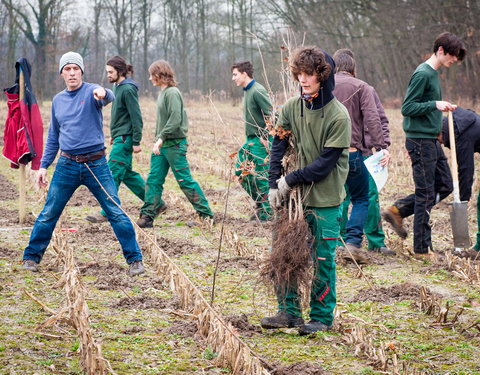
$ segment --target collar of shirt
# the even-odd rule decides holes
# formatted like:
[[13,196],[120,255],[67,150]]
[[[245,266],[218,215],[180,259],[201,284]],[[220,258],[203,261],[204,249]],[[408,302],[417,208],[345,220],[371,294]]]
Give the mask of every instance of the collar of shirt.
[[257,81],[253,80],[247,85],[247,86],[242,89],[245,91],[246,91],[251,88],[251,86]]

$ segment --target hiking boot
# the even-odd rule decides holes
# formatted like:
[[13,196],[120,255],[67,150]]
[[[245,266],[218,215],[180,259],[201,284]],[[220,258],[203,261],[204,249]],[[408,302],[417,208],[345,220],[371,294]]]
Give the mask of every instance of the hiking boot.
[[26,270],[33,272],[39,272],[38,263],[35,262],[35,261],[28,259],[24,260],[23,261],[23,268]]
[[383,247],[380,247],[369,249],[369,251],[376,252],[385,255],[396,255],[396,252],[393,250],[385,246],[381,246]]
[[137,222],[137,225],[141,228],[153,228],[153,219],[147,215],[144,215],[142,214]]
[[348,243],[347,244],[347,249],[343,248],[343,250],[341,254],[341,256],[344,260],[353,262],[353,260],[355,260],[357,264],[368,264],[369,262],[368,257],[365,251],[361,250],[361,248],[355,245]]
[[332,327],[332,325],[327,325],[319,321],[311,320],[311,321],[299,327],[298,331],[301,336],[312,334],[316,332],[323,331],[329,331]]
[[279,311],[275,316],[262,318],[260,323],[262,328],[266,329],[287,328],[297,327],[304,324],[303,318],[293,315],[284,311]]
[[157,215],[159,215],[167,210],[168,206],[165,204],[164,204],[158,208],[157,211]]
[[97,223],[106,222],[108,219],[100,213],[96,213],[98,214],[90,215],[86,216],[85,219],[90,222],[93,223]]
[[390,224],[394,230],[402,239],[406,238],[408,234],[406,230],[403,226],[403,220],[397,207],[392,205],[383,210],[382,210],[381,214],[384,220]]
[[134,276],[139,275],[145,272],[145,269],[142,261],[141,260],[139,261],[135,261],[130,264],[128,272],[129,276]]
[[435,261],[436,259],[436,254],[432,251],[429,251],[420,253],[415,252],[412,257],[418,260],[429,261]]

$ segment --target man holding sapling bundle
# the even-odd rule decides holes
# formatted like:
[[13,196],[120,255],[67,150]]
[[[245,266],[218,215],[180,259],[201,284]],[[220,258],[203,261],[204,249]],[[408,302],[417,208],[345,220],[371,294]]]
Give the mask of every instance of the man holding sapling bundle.
[[253,66],[250,61],[240,61],[231,66],[232,74],[232,79],[238,86],[242,86],[244,91],[244,97],[243,106],[246,137],[246,141],[239,150],[238,155],[238,161],[236,167],[236,173],[242,186],[255,202],[256,206],[256,211],[251,218],[252,221],[266,221],[270,220],[272,214],[268,199],[268,170],[269,166],[268,159],[268,151],[269,135],[266,127],[265,116],[269,116],[272,110],[272,105],[266,89],[260,84],[253,79]]
[[[272,208],[279,209],[288,197],[291,189],[298,186],[301,191],[306,220],[312,235],[312,254],[314,269],[314,276],[311,288],[310,322],[305,324],[302,318],[299,294],[295,281],[281,286],[276,285],[278,304],[278,312],[275,316],[263,318],[261,324],[263,328],[299,327],[300,336],[320,331],[330,330],[333,323],[333,313],[336,303],[336,284],[335,251],[339,233],[340,206],[345,196],[344,186],[348,172],[348,148],[350,144],[351,128],[348,110],[333,96],[335,63],[330,56],[317,47],[303,47],[296,50],[290,58],[290,67],[294,80],[299,82],[301,87],[301,96],[289,100],[282,110],[277,126],[277,132],[272,143],[269,180],[270,191],[269,198]],[[296,170],[282,177],[282,159],[289,146],[289,137],[294,137],[294,153],[298,156]]]
[[458,61],[462,61],[466,53],[463,43],[457,36],[448,32],[444,32],[438,36],[434,43],[432,56],[417,67],[410,80],[401,110],[404,117],[403,126],[406,137],[405,146],[411,159],[415,189],[414,193],[397,201],[391,206],[382,211],[383,218],[391,224],[393,228],[400,237],[406,238],[407,232],[403,226],[403,219],[414,213],[414,231],[413,250],[416,258],[429,258],[433,252],[431,237],[430,212],[433,206],[440,200],[448,196],[449,192],[442,194],[438,188],[438,181],[442,174],[450,174],[448,168],[441,168],[445,164],[445,157],[437,139],[441,131],[442,121],[442,113],[455,110],[456,106],[446,101],[442,101],[442,96],[438,69],[442,66],[449,67]]

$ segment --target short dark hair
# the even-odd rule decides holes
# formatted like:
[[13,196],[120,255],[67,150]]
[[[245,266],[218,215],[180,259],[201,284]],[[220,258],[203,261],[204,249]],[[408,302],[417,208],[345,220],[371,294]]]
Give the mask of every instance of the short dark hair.
[[243,60],[245,61],[239,61],[233,64],[231,68],[232,73],[234,69],[237,69],[240,73],[244,73],[244,72],[251,78],[253,78],[253,74],[254,70],[253,66],[251,62],[247,60]]
[[167,61],[163,60],[157,60],[151,64],[148,70],[151,75],[161,82],[165,83],[169,87],[173,86],[177,86],[177,82],[175,77],[175,73],[173,69]]
[[355,76],[356,64],[352,50],[346,49],[339,49],[334,53],[333,58],[335,62],[336,66],[336,72],[345,71]]
[[318,82],[326,81],[332,70],[332,66],[327,62],[325,54],[319,47],[313,46],[308,46],[306,47],[300,47],[293,52],[289,59],[290,68],[294,80],[298,82],[298,75],[303,72],[309,75],[316,75]]
[[433,48],[433,52],[436,53],[441,46],[445,53],[454,56],[456,56],[459,61],[463,60],[466,54],[466,50],[463,43],[461,39],[454,34],[448,32],[444,32],[439,34],[434,42]]
[[132,65],[126,63],[125,59],[119,56],[114,56],[107,61],[106,65],[112,66],[117,72],[120,76],[125,77],[129,74],[132,75],[134,71]]

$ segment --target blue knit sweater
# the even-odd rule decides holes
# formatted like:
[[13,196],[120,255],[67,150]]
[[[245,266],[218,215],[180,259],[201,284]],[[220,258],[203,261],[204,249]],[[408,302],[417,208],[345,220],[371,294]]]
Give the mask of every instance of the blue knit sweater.
[[41,163],[41,168],[48,168],[54,160],[57,154],[59,149],[68,153],[75,155],[86,154],[102,150],[104,147],[104,138],[102,108],[114,100],[114,95],[111,90],[106,89],[107,94],[105,98],[101,100],[95,100],[93,92],[100,85],[83,82],[80,88],[72,91],[65,90],[57,94],[52,101],[51,119],[46,146],[44,152]]

